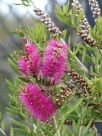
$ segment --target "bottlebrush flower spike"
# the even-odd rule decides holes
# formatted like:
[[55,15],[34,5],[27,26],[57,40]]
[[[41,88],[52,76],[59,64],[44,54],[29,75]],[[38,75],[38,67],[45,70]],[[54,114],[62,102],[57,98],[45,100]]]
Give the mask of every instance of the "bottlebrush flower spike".
[[44,122],[49,119],[49,117],[53,115],[54,114],[56,110],[55,107],[50,98],[45,96],[40,90],[37,86],[30,83],[29,85],[28,83],[28,85],[24,87],[24,89],[20,92],[19,99],[23,105],[24,105],[27,110],[28,111],[29,111],[34,118],[39,120],[43,122]]
[[27,75],[25,76],[27,76],[31,74],[35,77],[38,75],[40,67],[40,59],[37,48],[35,46],[32,42],[27,42],[27,43],[24,47],[25,56],[20,57],[18,61],[18,65],[19,69],[23,76]]
[[29,56],[29,60],[28,61],[30,69],[30,73],[35,77],[37,77],[40,70],[40,58],[38,54],[38,52],[34,51],[36,52],[34,52]]
[[25,77],[27,77],[29,73],[29,69],[27,65],[27,61],[25,57],[23,57],[23,56],[19,58],[18,62],[18,66],[21,74]]
[[45,50],[43,61],[42,68],[42,76],[46,78],[50,79],[50,83],[55,83],[57,84],[60,80],[64,73],[66,63],[67,57],[67,47],[68,47],[67,45],[62,43],[63,42],[57,42],[57,41],[53,39],[51,40],[50,40]]
[[28,58],[27,62],[28,64],[29,70],[30,68],[30,73],[35,77],[37,77],[38,74],[40,69],[40,59],[37,48],[36,48],[34,44],[30,42],[29,42],[24,46],[24,50]]

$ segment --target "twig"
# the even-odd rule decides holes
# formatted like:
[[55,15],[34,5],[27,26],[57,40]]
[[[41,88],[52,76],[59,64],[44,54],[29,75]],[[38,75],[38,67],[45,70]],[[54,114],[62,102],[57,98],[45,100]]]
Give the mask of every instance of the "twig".
[[0,132],[5,136],[6,136],[5,132],[0,128]]

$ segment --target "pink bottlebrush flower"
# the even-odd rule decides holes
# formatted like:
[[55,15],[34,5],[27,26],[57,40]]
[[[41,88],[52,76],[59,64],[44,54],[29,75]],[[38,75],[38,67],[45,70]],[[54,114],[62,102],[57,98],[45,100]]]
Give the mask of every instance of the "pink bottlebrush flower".
[[67,58],[67,47],[69,47],[65,44],[61,42],[57,42],[57,41],[53,39],[51,40],[50,40],[45,50],[43,61],[42,68],[42,76],[45,77],[50,78],[50,81],[56,83],[58,83],[63,75],[65,70],[65,66]]
[[31,42],[27,42],[27,43],[24,47],[24,52],[27,54],[31,54],[36,51],[37,53],[37,49],[35,45]]
[[19,58],[18,61],[18,67],[20,71],[21,74],[25,77],[27,77],[29,73],[29,69],[27,65],[27,59],[23,56]]
[[40,59],[37,48],[36,48],[34,44],[30,42],[29,42],[24,46],[25,58],[26,58],[25,60],[23,55],[20,59],[19,58],[18,65],[19,69],[23,76],[26,76],[24,75],[29,76],[31,73],[34,77],[38,77],[37,76],[39,72],[40,66]]
[[31,52],[33,53],[29,55],[28,64],[29,65],[31,74],[35,77],[37,77],[40,70],[41,65],[40,61],[41,63],[39,55],[37,51],[37,50],[33,52]]
[[34,118],[39,120],[43,122],[49,119],[49,117],[53,115],[54,114],[56,109],[55,108],[55,107],[50,98],[46,96],[42,93],[38,87],[30,83],[31,84],[29,84],[20,92],[19,99],[25,107],[31,114]]

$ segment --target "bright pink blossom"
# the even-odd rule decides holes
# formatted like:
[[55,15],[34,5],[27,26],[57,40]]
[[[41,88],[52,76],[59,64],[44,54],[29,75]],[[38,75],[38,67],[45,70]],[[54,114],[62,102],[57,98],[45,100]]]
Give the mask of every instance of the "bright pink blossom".
[[30,69],[30,73],[35,77],[37,77],[40,70],[41,65],[40,62],[40,58],[37,50],[36,50],[31,53],[33,54],[30,54],[28,60],[28,65],[30,66],[28,66]]
[[27,77],[29,73],[29,69],[27,65],[27,61],[25,57],[23,57],[23,56],[19,58],[18,62],[18,66],[21,73],[24,77]]
[[20,100],[27,110],[28,111],[29,111],[34,118],[39,120],[43,122],[49,119],[49,117],[53,115],[55,112],[55,107],[50,98],[44,95],[37,86],[30,83],[30,84],[27,85],[21,92],[19,98]]
[[37,48],[35,46],[33,43],[27,43],[24,47],[25,56],[20,57],[18,61],[18,66],[20,71],[23,76],[26,76],[24,75],[29,76],[31,74],[35,77],[37,77],[38,74],[40,69],[40,59]]
[[69,47],[65,44],[61,42],[57,42],[57,41],[53,39],[51,40],[50,40],[45,50],[43,61],[42,68],[42,76],[48,78],[50,78],[50,81],[53,82],[58,83],[63,75],[65,70],[65,68],[67,57],[67,47]]
[[32,42],[28,42],[24,47],[24,52],[27,54],[31,54],[36,51],[37,53],[37,48],[36,47]]

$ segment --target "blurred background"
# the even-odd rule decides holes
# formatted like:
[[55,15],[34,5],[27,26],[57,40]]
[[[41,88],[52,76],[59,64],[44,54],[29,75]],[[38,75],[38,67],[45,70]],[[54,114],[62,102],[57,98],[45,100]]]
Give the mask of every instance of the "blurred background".
[[[11,69],[10,68],[7,62],[7,59],[11,52],[15,51],[13,50],[17,50],[21,49],[20,39],[13,35],[11,32],[15,30],[19,25],[23,25],[25,27],[34,25],[35,21],[39,19],[37,17],[33,12],[33,8],[29,7],[19,6],[15,5],[15,3],[21,3],[20,0],[0,0],[0,110],[3,114],[3,117],[5,120],[9,118],[8,117],[5,113],[5,108],[8,104],[9,100],[8,95],[8,90],[5,81],[5,79],[11,79],[15,76]],[[53,10],[56,3],[60,5],[61,6],[67,2],[67,0],[34,0],[35,5],[45,11],[52,19],[58,27],[62,30],[66,28],[67,30],[68,28],[68,33],[71,33],[73,36],[73,34],[68,27],[67,28],[64,24],[60,23],[59,22],[56,18]],[[93,20],[90,9],[89,8],[88,1],[86,0],[80,0],[88,18],[89,22],[92,26],[94,25]],[[102,0],[98,0],[99,2],[100,8],[102,8]],[[73,41],[77,40],[77,37],[74,36]]]

